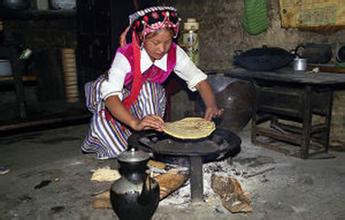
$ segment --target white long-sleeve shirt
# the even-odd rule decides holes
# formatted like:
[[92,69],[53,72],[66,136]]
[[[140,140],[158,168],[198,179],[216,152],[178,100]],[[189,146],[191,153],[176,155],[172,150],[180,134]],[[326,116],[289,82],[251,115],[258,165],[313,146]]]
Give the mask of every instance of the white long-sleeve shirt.
[[[110,68],[108,80],[104,81],[101,85],[101,97],[105,100],[108,96],[117,95],[122,101],[122,92],[124,85],[124,81],[127,73],[131,71],[131,67],[129,62],[127,58],[121,53],[117,52]],[[201,81],[206,79],[207,75],[205,74],[198,68],[195,65],[184,51],[180,46],[176,45],[176,65],[173,71],[182,79],[186,81],[188,88],[192,91],[196,90],[195,86]],[[140,53],[141,59],[140,63],[141,73],[143,73],[153,65],[165,71],[167,70],[167,60],[168,54],[165,54],[160,60],[156,60],[152,62],[146,50],[143,48]]]

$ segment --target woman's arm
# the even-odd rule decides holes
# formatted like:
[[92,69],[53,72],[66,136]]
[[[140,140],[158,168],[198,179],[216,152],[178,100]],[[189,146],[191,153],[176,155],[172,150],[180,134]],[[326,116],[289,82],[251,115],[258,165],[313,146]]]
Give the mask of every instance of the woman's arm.
[[159,116],[154,115],[150,115],[146,116],[142,119],[141,120],[133,116],[124,106],[118,96],[114,95],[116,96],[111,96],[106,99],[105,102],[106,106],[113,116],[118,120],[127,125],[131,128],[136,131],[151,129],[156,129],[154,130],[162,131],[162,129],[164,122]]
[[224,110],[218,108],[215,99],[213,92],[211,87],[207,81],[207,75],[200,70],[190,59],[186,53],[184,52],[182,48],[176,45],[176,65],[174,71],[178,76],[186,81],[190,90],[193,91],[198,90],[202,98],[204,103],[205,103],[206,109],[204,117],[205,119],[210,120],[215,117],[219,117],[223,112]]
[[107,108],[114,117],[121,122],[127,125],[134,130],[138,131],[143,130],[149,129],[153,129],[161,131],[164,121],[158,116],[147,116],[142,119],[141,120],[131,115],[131,114],[123,105],[121,101],[122,97],[122,91],[125,79],[126,73],[130,71],[130,65],[126,57],[120,53],[117,53],[115,57],[111,67],[109,71],[108,80],[103,81],[100,88],[101,92],[101,98],[105,99],[105,103]]
[[212,120],[212,118],[221,116],[222,112],[223,114],[224,109],[219,109],[216,103],[216,101],[211,87],[207,81],[208,80],[202,80],[204,81],[200,81],[196,86],[196,90],[197,89],[206,107],[206,109],[204,117],[207,120]]

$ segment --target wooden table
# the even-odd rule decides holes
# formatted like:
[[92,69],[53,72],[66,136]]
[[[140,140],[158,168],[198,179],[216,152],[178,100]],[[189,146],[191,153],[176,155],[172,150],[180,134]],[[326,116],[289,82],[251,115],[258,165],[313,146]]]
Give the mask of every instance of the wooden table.
[[[271,144],[264,141],[260,140],[260,136],[291,143],[300,147],[297,153],[292,155],[305,159],[316,156],[316,154],[322,152],[327,153],[329,145],[330,126],[332,114],[333,91],[337,89],[345,89],[345,74],[341,74],[322,72],[317,73],[305,72],[295,72],[289,68],[274,72],[268,72],[250,71],[242,69],[227,70],[222,73],[232,77],[252,81],[255,86],[255,94],[256,98],[253,106],[251,139],[254,144],[258,144],[273,149],[283,151],[283,149],[279,149],[276,144]],[[311,144],[314,148],[312,153],[310,148]]]

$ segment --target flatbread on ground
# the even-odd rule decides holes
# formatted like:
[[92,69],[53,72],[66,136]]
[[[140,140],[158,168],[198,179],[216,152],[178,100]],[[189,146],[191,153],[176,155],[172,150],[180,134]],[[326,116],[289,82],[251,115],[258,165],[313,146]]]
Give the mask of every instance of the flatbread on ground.
[[183,139],[198,139],[203,138],[208,136],[215,130],[215,126],[214,122],[208,121],[203,118],[199,117],[188,117],[181,120],[174,122],[169,122],[164,124],[163,131],[166,133],[176,138]]
[[107,166],[108,167],[99,168],[93,172],[91,179],[91,181],[95,181],[100,182],[108,181],[112,182],[120,178],[121,176],[118,170],[111,169],[111,168]]

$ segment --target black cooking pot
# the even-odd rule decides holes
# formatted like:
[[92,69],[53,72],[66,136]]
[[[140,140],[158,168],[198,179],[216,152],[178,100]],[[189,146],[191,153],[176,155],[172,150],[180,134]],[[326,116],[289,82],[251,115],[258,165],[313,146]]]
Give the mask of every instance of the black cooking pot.
[[289,52],[284,49],[277,47],[267,47],[265,46],[261,48],[256,48],[250,49],[244,52],[239,50],[235,51],[234,60],[234,64],[242,67],[249,70],[260,71],[270,71],[281,68],[289,64],[295,57],[295,55]]
[[306,44],[301,44],[296,47],[295,52],[299,57],[302,57],[307,59],[307,63],[316,64],[325,64],[327,63],[331,60],[332,56],[332,48],[330,44],[312,43],[304,43]]
[[345,45],[341,46],[337,49],[336,54],[336,58],[337,62],[345,62]]

